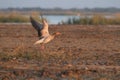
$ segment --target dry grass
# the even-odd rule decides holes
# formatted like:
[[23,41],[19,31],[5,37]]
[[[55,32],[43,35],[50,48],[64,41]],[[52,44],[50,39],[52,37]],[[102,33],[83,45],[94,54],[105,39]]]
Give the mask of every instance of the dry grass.
[[16,13],[10,13],[12,14],[8,14],[4,15],[5,14],[0,15],[0,23],[9,23],[7,22],[12,23],[22,23],[29,22],[29,18],[24,15],[23,15]]
[[40,13],[33,11],[28,14],[24,14],[14,11],[10,11],[12,12],[6,13],[2,12],[4,13],[0,13],[0,23],[26,23],[30,22],[29,17],[30,16],[34,17],[34,18],[40,22],[41,22],[41,21],[40,17],[39,19]]

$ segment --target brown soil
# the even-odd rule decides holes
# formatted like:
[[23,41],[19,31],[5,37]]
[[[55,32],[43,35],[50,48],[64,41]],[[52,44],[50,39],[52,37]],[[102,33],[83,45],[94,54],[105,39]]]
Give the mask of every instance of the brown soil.
[[31,25],[27,24],[0,24],[0,80],[119,80],[120,78],[120,26],[118,25],[119,26],[114,25],[114,26],[109,25],[105,26],[102,25],[98,26],[94,26],[72,25],[50,25],[50,33],[56,32],[58,31],[62,33],[62,34],[49,43],[45,45],[45,50],[40,50],[40,45],[34,46],[34,42],[38,40],[37,33],[33,27]]

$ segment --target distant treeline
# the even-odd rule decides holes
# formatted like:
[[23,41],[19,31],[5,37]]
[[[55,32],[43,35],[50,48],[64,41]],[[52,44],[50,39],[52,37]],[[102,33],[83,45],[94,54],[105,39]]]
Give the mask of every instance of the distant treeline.
[[82,13],[96,13],[94,12],[99,13],[107,12],[110,13],[114,13],[118,12],[116,13],[120,12],[120,8],[111,7],[109,8],[85,8],[81,9],[75,8],[68,9],[56,8],[43,8],[38,7],[34,8],[10,8],[4,9],[0,9],[0,11],[25,11],[23,12],[36,11],[41,12],[45,14],[49,14],[53,13],[51,14],[56,13],[68,14],[79,13],[79,12]]

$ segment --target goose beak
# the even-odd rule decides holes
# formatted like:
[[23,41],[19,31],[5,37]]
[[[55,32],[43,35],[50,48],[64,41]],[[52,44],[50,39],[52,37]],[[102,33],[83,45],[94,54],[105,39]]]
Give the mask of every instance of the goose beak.
[[61,33],[60,32],[56,32],[56,35],[61,35]]

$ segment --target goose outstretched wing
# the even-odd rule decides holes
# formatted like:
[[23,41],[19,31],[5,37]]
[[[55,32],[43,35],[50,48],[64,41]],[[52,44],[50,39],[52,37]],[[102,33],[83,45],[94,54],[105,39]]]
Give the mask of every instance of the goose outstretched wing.
[[43,29],[43,25],[39,23],[30,16],[30,20],[32,25],[37,31],[38,32],[38,36],[40,39],[42,35],[41,30]]

